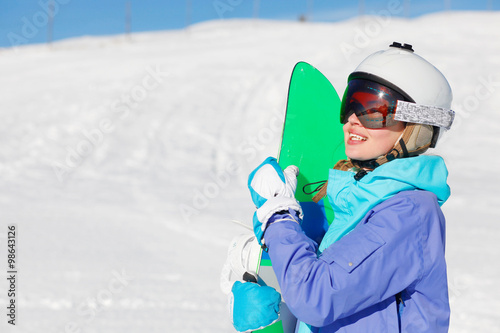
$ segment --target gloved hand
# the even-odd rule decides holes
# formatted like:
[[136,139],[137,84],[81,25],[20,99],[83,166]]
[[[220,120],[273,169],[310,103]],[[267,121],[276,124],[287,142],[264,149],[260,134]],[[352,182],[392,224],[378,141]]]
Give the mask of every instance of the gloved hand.
[[292,209],[298,212],[301,218],[302,210],[300,205],[294,196],[297,184],[297,175],[299,171],[296,166],[289,166],[283,171],[275,158],[269,157],[265,161],[254,170],[249,176],[248,185],[252,199],[257,208],[253,218],[254,232],[260,245],[262,245],[262,240],[269,218],[276,212]]
[[260,259],[262,250],[256,239],[255,235],[249,233],[237,236],[233,238],[228,248],[226,263],[223,266],[220,277],[220,283],[221,289],[226,295],[230,294],[234,283],[238,281],[242,282],[247,281],[258,281],[257,271],[259,267]]
[[232,294],[233,298],[229,308],[232,310],[233,325],[238,332],[248,332],[263,328],[270,325],[278,320],[281,300],[281,296],[274,288],[267,286],[261,286],[255,283],[249,282],[244,282],[236,281],[232,288]]

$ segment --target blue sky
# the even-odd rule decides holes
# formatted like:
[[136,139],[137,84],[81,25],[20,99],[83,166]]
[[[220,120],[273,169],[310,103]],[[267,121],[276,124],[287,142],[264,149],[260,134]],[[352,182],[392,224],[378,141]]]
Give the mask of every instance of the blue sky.
[[[2,0],[0,6],[0,47],[6,47],[34,43],[45,43],[48,38],[48,2],[54,1],[53,39],[57,40],[84,35],[109,35],[125,33],[126,4],[130,1],[132,17],[132,32],[137,32],[184,28],[188,22],[192,24],[208,20],[236,18],[250,18],[254,16],[254,3],[258,0]],[[302,14],[312,13],[313,21],[336,21],[359,15],[359,1],[321,0],[259,0],[259,17],[266,19],[295,20]],[[401,16],[409,16],[413,17],[432,12],[441,11],[448,7],[452,10],[485,10],[489,8],[500,10],[500,0],[412,0],[364,0],[366,13],[373,13],[387,8],[389,3],[400,3],[401,8],[405,2],[410,4],[409,9],[401,12]]]

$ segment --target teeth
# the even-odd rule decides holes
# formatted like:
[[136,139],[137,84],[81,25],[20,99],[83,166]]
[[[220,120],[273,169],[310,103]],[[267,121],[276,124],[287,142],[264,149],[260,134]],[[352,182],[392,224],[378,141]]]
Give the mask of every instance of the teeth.
[[368,139],[366,138],[352,133],[348,134],[350,135],[350,139],[358,141],[365,141]]

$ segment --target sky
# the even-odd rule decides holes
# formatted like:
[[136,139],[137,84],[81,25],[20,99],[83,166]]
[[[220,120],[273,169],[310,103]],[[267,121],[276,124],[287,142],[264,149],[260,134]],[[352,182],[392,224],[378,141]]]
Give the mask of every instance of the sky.
[[[311,0],[3,0],[0,4],[0,47],[10,47],[89,35],[108,35],[123,34],[126,30],[127,11],[131,14],[130,32],[138,32],[177,29],[182,29],[192,24],[210,20],[257,17],[263,19],[296,20],[302,15],[308,15],[311,21],[320,22],[332,22],[346,19],[356,16],[360,13],[373,14],[394,6],[399,8],[397,15],[411,17],[444,10],[500,10],[500,0],[446,0],[442,1],[430,0],[367,0],[359,1]],[[49,20],[49,4],[53,1],[53,21]],[[361,8],[360,3],[364,4]]]

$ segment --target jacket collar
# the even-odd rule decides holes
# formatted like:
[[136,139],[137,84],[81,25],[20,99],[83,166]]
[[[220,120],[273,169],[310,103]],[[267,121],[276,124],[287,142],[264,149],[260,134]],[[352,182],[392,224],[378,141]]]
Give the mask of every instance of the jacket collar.
[[417,190],[424,190],[432,192],[437,196],[439,205],[443,205],[450,195],[450,189],[446,182],[448,172],[442,157],[423,155],[420,156],[402,159],[397,159],[382,165],[370,172],[358,181],[354,179],[354,172],[330,169],[327,191],[327,195],[335,214],[335,219],[329,228],[320,246],[321,251],[351,231],[366,214],[372,208],[402,191]]

